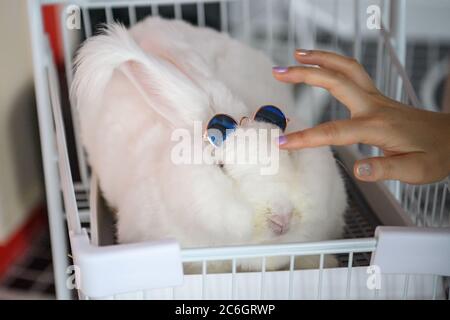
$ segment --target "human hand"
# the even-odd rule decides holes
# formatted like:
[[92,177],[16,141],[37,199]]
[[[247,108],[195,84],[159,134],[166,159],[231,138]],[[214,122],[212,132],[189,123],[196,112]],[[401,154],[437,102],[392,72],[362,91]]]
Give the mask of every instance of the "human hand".
[[296,60],[303,64],[319,66],[273,67],[273,75],[277,80],[290,83],[304,83],[326,89],[350,110],[350,119],[327,122],[311,128],[280,137],[280,149],[293,149],[315,147],[327,145],[346,145],[362,143],[379,147],[385,156],[365,159],[357,161],[354,166],[354,173],[357,178],[364,181],[388,180],[392,179],[414,184],[430,183],[444,178],[450,174],[450,114],[431,112],[411,107],[393,100],[380,93],[362,66],[354,59],[323,51],[307,51],[298,49],[295,54]]

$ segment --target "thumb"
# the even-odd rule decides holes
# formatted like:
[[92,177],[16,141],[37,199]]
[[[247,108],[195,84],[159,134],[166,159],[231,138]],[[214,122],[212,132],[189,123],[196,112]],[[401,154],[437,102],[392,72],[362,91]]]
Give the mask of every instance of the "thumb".
[[360,160],[355,163],[354,168],[354,174],[359,180],[366,181],[391,180],[399,180],[407,183],[416,184],[428,182],[430,176],[429,172],[431,168],[427,168],[424,153],[410,153],[406,154],[398,155],[387,157],[377,157]]

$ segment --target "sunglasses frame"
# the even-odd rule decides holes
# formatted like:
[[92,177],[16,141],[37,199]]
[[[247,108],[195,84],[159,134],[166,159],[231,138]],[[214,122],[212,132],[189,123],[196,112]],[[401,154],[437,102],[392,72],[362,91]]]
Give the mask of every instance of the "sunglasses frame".
[[[249,117],[245,116],[241,117],[240,121],[238,123],[235,119],[235,118],[227,114],[223,113],[219,113],[214,115],[208,120],[206,127],[204,131],[204,139],[208,140],[213,146],[218,147],[218,146],[213,143],[208,135],[208,126],[212,119],[217,116],[222,115],[226,116],[232,119],[236,124],[236,126],[241,126],[244,120],[246,120],[250,119]],[[266,105],[259,107],[253,114],[253,115],[251,119],[254,120],[257,114],[262,108],[270,106],[276,107],[278,109],[284,114],[278,107],[271,105]],[[289,118],[285,116],[285,125],[286,129],[290,120]],[[282,130],[283,132],[286,130]]]

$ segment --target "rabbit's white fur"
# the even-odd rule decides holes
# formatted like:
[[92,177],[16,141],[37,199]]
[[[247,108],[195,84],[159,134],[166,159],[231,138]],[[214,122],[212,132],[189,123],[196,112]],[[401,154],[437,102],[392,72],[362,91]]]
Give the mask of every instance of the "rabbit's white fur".
[[[71,94],[79,110],[82,138],[94,171],[99,178],[100,186],[109,205],[117,211],[118,240],[124,243],[175,237],[183,247],[205,247],[244,244],[302,242],[337,238],[341,235],[346,198],[343,182],[329,148],[323,147],[292,152],[280,151],[280,166],[277,175],[259,175],[255,166],[226,165],[222,168],[209,164],[175,165],[171,160],[171,151],[174,145],[171,135],[174,128],[182,127],[192,131],[193,121],[200,120],[205,124],[215,113],[226,113],[237,119],[252,115],[259,106],[270,104],[278,106],[291,118],[287,128],[287,133],[304,128],[299,119],[295,117],[292,87],[275,81],[271,74],[272,63],[265,55],[232,39],[228,35],[205,28],[198,28],[180,21],[170,21],[158,18],[148,18],[128,30],[116,24],[109,25],[103,34],[88,39],[80,50],[76,62],[76,71]],[[267,226],[266,217],[275,213],[281,215],[292,213],[289,232],[278,236]],[[251,121],[241,127],[246,130],[275,128],[269,124]],[[267,269],[278,268],[287,263],[284,258],[268,259]],[[238,262],[240,268],[254,270],[259,262],[248,260]]]

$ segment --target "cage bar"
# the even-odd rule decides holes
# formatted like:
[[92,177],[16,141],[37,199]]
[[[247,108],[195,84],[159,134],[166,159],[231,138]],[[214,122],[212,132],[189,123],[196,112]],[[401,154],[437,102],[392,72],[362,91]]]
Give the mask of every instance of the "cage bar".
[[231,299],[234,300],[235,300],[237,287],[236,286],[236,259],[232,259],[232,274],[231,291]]
[[250,9],[249,0],[241,0],[242,6],[243,21],[243,25],[244,41],[247,43],[251,42],[250,41],[251,23]]
[[[83,147],[81,142],[80,127],[79,117],[78,112],[75,107],[75,104],[72,100],[70,103],[70,108],[72,120],[73,130],[75,141],[75,147],[77,152],[77,156],[80,178],[83,191],[88,191],[89,181],[88,167]],[[72,57],[74,49],[70,44],[69,39],[68,29],[65,24],[66,20],[66,11],[65,6],[61,12],[60,21],[61,35],[62,33],[63,49],[64,61],[66,73],[66,79],[67,87],[70,88],[72,84],[73,76],[73,57]]]
[[290,300],[292,300],[293,296],[293,292],[294,268],[295,256],[293,255],[290,256],[289,271],[289,286],[288,293],[289,291],[288,298]]
[[266,263],[266,258],[264,255],[262,258],[261,272],[260,289],[260,300],[262,300],[264,299],[265,283]]
[[105,12],[106,18],[107,23],[112,23],[114,20],[112,9],[110,6],[106,6],[105,8]]
[[323,277],[324,259],[324,255],[322,252],[320,255],[319,269],[318,288],[317,295],[317,299],[320,300],[322,296]]
[[175,19],[180,20],[182,19],[182,15],[181,4],[179,3],[175,3],[174,6],[174,11]]
[[197,12],[198,26],[203,27],[205,26],[205,14],[204,3],[202,2],[198,2],[196,5]]
[[437,204],[438,200],[439,184],[436,183],[434,186],[434,193],[432,209],[431,222],[431,223],[434,227],[435,223],[435,219]]
[[206,299],[206,285],[207,267],[207,263],[204,259],[202,262],[202,299]]
[[266,6],[266,15],[267,19],[266,28],[266,41],[267,47],[266,49],[269,55],[269,56],[273,58],[273,40],[274,34],[273,25],[274,21],[273,20],[273,16],[272,12],[273,6],[272,0],[266,0],[265,4]]
[[128,12],[130,24],[132,27],[135,23],[136,24],[137,19],[136,18],[136,7],[132,5],[131,5],[129,6],[128,7]]
[[351,278],[353,263],[353,252],[351,252],[348,254],[348,258],[347,275],[346,294],[346,295],[347,300],[350,296],[351,284]]
[[405,274],[404,287],[403,296],[403,300],[406,300],[407,298],[409,286],[410,279],[410,275],[408,273],[406,276]]
[[92,36],[92,30],[90,17],[89,10],[87,7],[83,7],[82,9],[83,17],[84,29],[85,33],[85,37],[88,38]]
[[442,195],[441,205],[439,219],[439,225],[441,225],[441,227],[444,223],[443,217],[445,205],[447,193],[448,184],[446,182],[443,186]]

